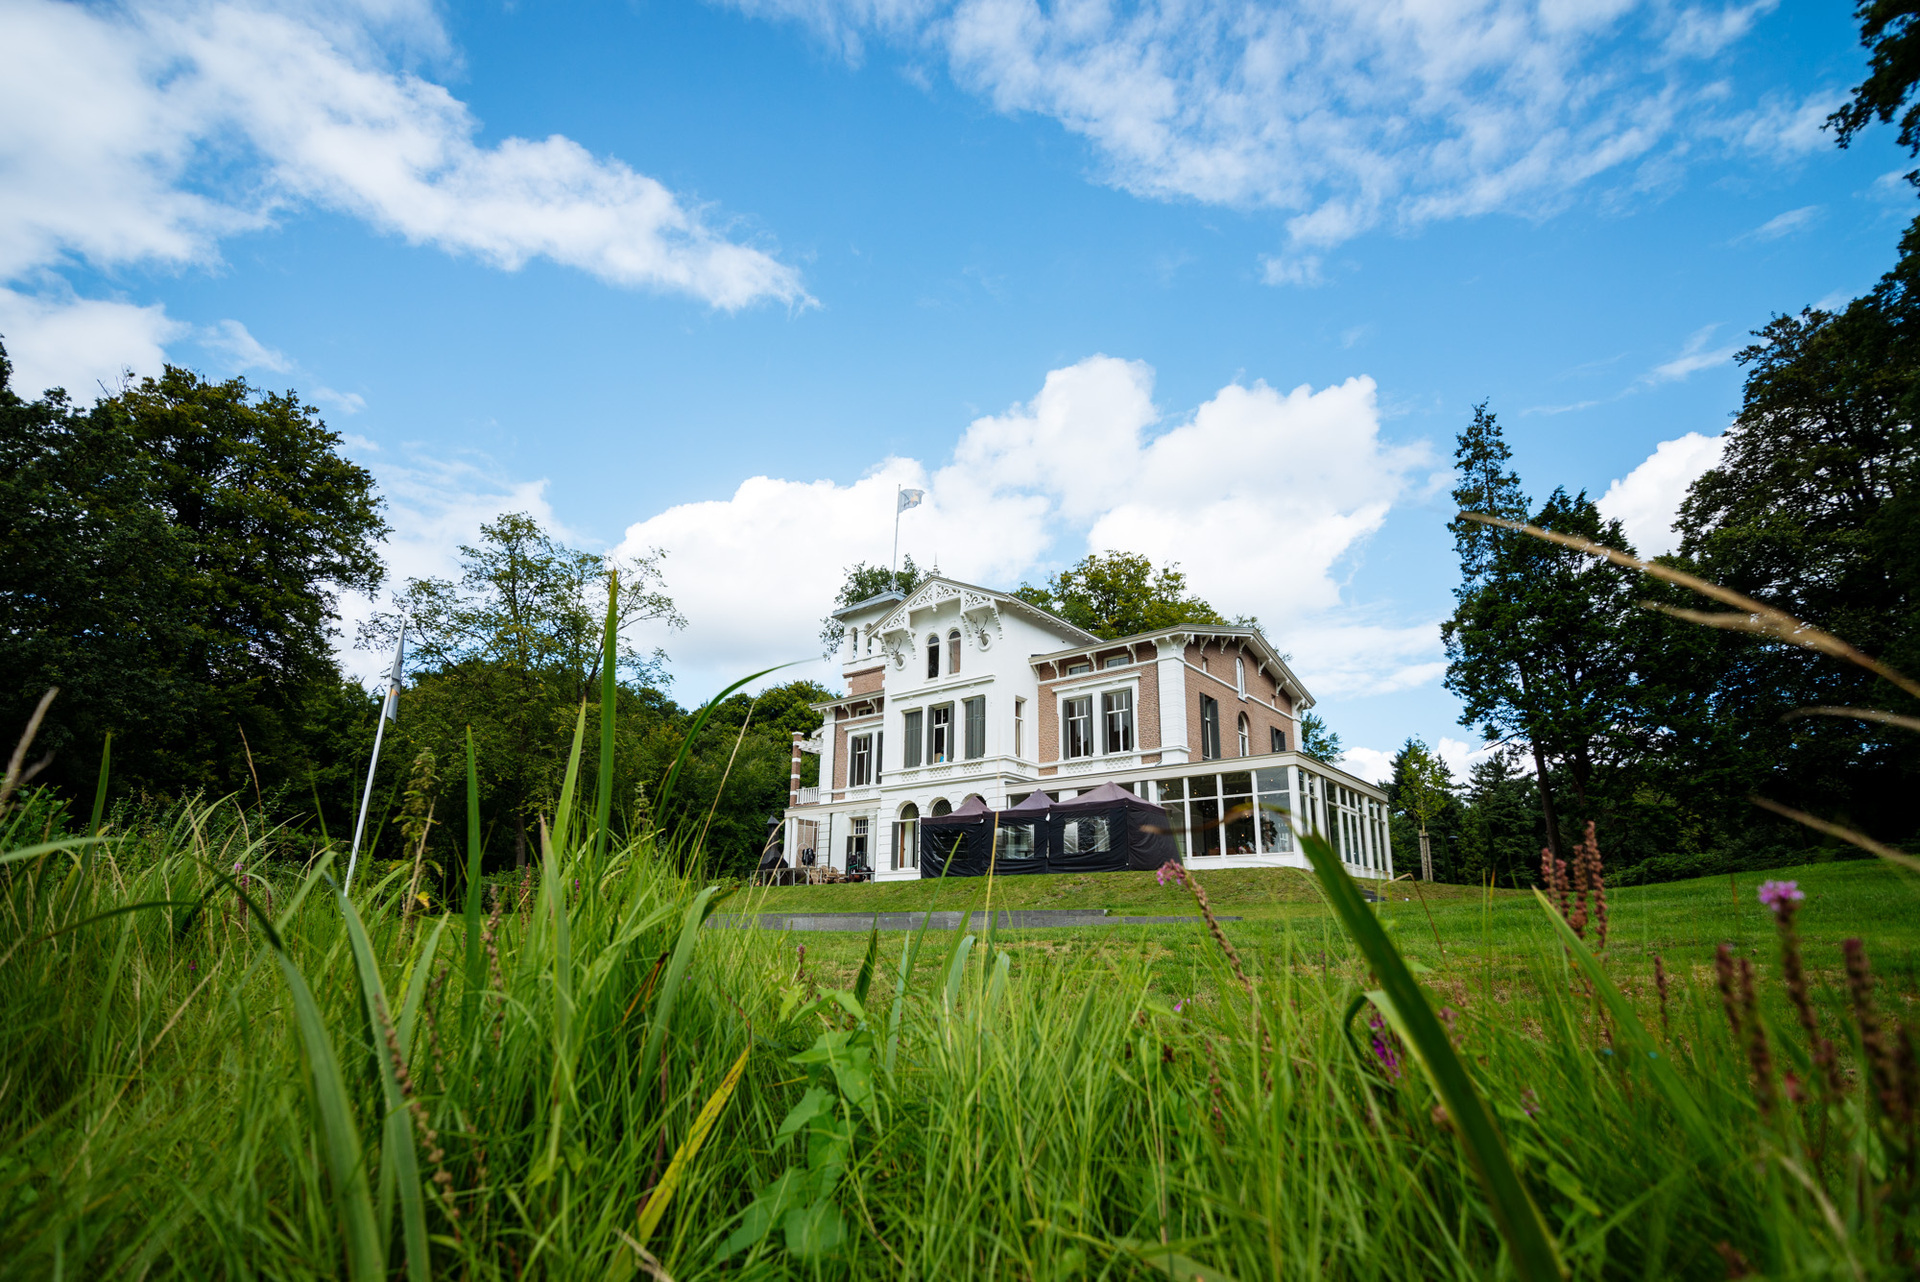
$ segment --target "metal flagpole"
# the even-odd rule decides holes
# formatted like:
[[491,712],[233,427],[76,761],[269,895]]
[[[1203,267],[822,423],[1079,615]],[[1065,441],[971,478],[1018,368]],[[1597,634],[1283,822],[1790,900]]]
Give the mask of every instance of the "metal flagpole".
[[902,487],[896,485],[896,516],[892,559],[890,563],[890,586],[896,590],[898,585],[897,567],[898,561],[898,543],[900,516],[903,509],[900,500]]
[[349,892],[357,863],[357,857],[364,832],[386,722],[390,719],[397,721],[397,697],[403,662],[406,620],[403,615],[393,663],[383,700],[382,712],[377,722],[376,735],[366,783],[355,829],[344,889]]

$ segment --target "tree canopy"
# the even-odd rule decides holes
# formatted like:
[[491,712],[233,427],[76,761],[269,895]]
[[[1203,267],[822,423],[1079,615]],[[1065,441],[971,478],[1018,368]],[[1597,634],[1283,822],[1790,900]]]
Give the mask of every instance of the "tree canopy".
[[1053,613],[1072,624],[1106,640],[1186,623],[1223,624],[1230,622],[1207,603],[1189,592],[1186,577],[1177,564],[1157,567],[1143,554],[1116,551],[1089,554],[1082,561],[1050,577],[1043,587],[1023,583],[1012,595]]
[[90,784],[103,738],[115,731],[118,777],[164,795],[295,786],[304,792],[332,770],[329,729],[365,715],[365,697],[343,685],[331,648],[340,591],[373,591],[384,576],[377,545],[386,532],[371,474],[339,454],[339,438],[295,393],[263,393],[239,379],[216,383],[172,366],[80,411],[59,391],[29,403],[10,390],[11,368],[0,348],[0,502],[9,516],[0,529],[0,660],[10,715],[18,724],[47,686],[62,688],[39,742],[57,751],[51,778],[77,790]]

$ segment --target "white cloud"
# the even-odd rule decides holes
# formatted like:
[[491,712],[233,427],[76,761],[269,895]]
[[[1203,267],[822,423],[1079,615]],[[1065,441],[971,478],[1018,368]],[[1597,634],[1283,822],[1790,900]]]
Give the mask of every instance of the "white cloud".
[[596,157],[564,136],[478,143],[479,121],[444,86],[393,65],[410,52],[444,50],[445,35],[427,4],[403,0],[384,6],[188,0],[123,9],[40,0],[10,0],[0,8],[0,46],[10,51],[0,88],[0,281],[77,259],[99,266],[208,264],[222,237],[307,206],[346,212],[389,234],[511,270],[541,256],[615,284],[683,293],[727,310],[765,299],[806,303],[797,272],[762,250],[730,238],[706,211],[614,158]]
[[1690,432],[1680,438],[1660,443],[1649,457],[1624,477],[1613,480],[1596,505],[1604,518],[1620,521],[1629,540],[1644,558],[1668,554],[1679,545],[1672,524],[1692,482],[1721,461],[1725,438]]
[[[1362,377],[1316,391],[1303,386],[1284,394],[1262,383],[1229,385],[1185,417],[1167,424],[1153,403],[1151,369],[1102,355],[1050,373],[1034,400],[972,422],[943,467],[892,457],[853,483],[751,477],[727,499],[679,505],[628,528],[622,551],[666,550],[666,586],[691,624],[685,633],[648,638],[668,647],[685,697],[698,697],[760,667],[814,655],[818,628],[848,564],[888,557],[896,485],[924,488],[927,502],[902,518],[901,550],[962,580],[1009,588],[1089,549],[1134,551],[1183,566],[1195,591],[1229,614],[1257,614],[1317,694],[1382,692],[1433,679],[1439,645],[1435,627],[1392,628],[1354,621],[1340,591],[1340,565],[1379,525],[1429,453],[1381,441],[1374,384]],[[802,671],[837,680],[819,665]]]
[[1345,748],[1335,764],[1342,769],[1363,780],[1381,785],[1389,783],[1393,776],[1392,760],[1396,753],[1363,747]]
[[1649,386],[1684,380],[1696,372],[1728,364],[1741,348],[1737,344],[1710,350],[1705,346],[1719,326],[1712,324],[1701,328],[1692,334],[1675,357],[1655,367],[1641,378],[1640,383]]
[[63,291],[32,295],[0,287],[0,338],[14,367],[12,383],[15,393],[30,399],[53,387],[65,387],[74,398],[84,404],[107,389],[116,389],[127,370],[156,374],[164,357],[164,345],[188,332],[189,327],[168,317],[162,305],[140,306],[113,300],[78,299]]
[[240,321],[227,319],[200,332],[200,345],[224,356],[236,371],[263,370],[271,372],[285,372],[293,366],[285,354],[261,344]]
[[1821,211],[1821,206],[1811,205],[1783,212],[1758,227],[1735,238],[1734,244],[1764,243],[1773,241],[1806,229],[1814,223]]
[[328,387],[315,387],[311,394],[314,400],[332,405],[342,413],[350,415],[361,412],[366,406],[365,398],[358,393],[340,392]]
[[1623,193],[1690,160],[1703,140],[1740,154],[1795,155],[1824,144],[1818,131],[1834,95],[1749,103],[1734,102],[1723,65],[1728,48],[1746,37],[1774,0],[1742,5],[1542,0],[1298,0],[1251,5],[1232,0],[1062,0],[719,0],[754,14],[799,21],[856,59],[866,37],[892,40],[913,60],[943,53],[953,79],[1006,113],[1043,115],[1091,143],[1104,180],[1140,196],[1287,211],[1289,252],[1264,260],[1268,282],[1293,285],[1317,279],[1312,255],[1379,225],[1406,227],[1499,210],[1531,217],[1551,212],[1597,180],[1614,181]]

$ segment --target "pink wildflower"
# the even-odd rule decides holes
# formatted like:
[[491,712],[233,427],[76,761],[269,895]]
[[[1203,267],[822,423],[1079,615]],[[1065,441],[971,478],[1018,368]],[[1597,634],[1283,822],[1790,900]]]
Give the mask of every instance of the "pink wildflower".
[[1758,892],[1759,901],[1778,916],[1791,909],[1787,906],[1797,904],[1806,898],[1805,893],[1799,889],[1795,881],[1777,881],[1769,880],[1762,884]]

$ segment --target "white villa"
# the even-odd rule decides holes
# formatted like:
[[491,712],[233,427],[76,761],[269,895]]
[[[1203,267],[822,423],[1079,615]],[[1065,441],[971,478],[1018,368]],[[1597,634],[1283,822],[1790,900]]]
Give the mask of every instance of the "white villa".
[[[1373,785],[1298,751],[1298,717],[1314,700],[1257,628],[1190,624],[1104,641],[1016,597],[934,575],[908,595],[886,592],[834,613],[845,630],[840,656],[847,696],[814,706],[826,719],[817,739],[794,738],[792,787],[782,840],[789,864],[809,861],[886,880],[919,877],[919,819],[945,814],[975,795],[993,809],[1011,808],[1038,790],[1062,801],[1109,781],[1167,809],[1182,858],[1192,867],[1307,866],[1293,831],[1324,831],[1356,877],[1392,877],[1385,794]],[[820,755],[820,786],[799,787],[801,752]]]

